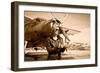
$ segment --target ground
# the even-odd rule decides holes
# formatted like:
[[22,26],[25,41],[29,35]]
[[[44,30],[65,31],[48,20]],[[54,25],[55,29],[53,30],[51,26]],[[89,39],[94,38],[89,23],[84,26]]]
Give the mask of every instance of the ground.
[[[74,59],[72,60],[77,59],[85,59],[90,58],[90,50],[89,49],[87,50],[68,50],[63,53],[61,53],[61,60],[69,60]],[[43,51],[39,50],[37,51],[32,51],[26,54],[25,57],[25,61],[38,61],[47,60],[48,56],[48,54],[46,50],[41,50]],[[52,58],[56,57],[56,55],[53,55]]]

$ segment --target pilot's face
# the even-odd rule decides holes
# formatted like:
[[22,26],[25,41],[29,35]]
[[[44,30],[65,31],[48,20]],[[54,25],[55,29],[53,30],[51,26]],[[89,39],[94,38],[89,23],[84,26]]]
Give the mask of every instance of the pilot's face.
[[61,22],[60,21],[56,19],[52,19],[50,25],[51,27],[54,31],[55,35],[58,35],[59,33],[59,29]]
[[53,19],[53,24],[55,25],[53,25],[55,30],[59,30],[59,27],[61,23],[59,20],[55,19]]
[[54,26],[55,30],[59,30],[59,24],[55,23]]
[[54,24],[55,34],[58,35],[59,31],[59,24],[57,23]]

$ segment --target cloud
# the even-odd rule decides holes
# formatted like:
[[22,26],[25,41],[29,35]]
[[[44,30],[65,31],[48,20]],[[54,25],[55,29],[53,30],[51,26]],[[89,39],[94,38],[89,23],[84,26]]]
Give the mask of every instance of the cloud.
[[70,37],[70,38],[72,42],[77,42],[90,44],[90,29],[88,28],[84,28],[86,29],[83,29],[80,33]]

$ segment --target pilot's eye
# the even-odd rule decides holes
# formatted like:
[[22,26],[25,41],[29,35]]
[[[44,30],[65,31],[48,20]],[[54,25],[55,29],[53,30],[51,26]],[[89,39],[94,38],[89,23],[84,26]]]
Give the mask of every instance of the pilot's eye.
[[58,23],[62,23],[60,21],[56,19],[57,24]]
[[52,20],[53,23],[55,23],[55,20]]
[[55,24],[55,20],[52,20],[52,23]]

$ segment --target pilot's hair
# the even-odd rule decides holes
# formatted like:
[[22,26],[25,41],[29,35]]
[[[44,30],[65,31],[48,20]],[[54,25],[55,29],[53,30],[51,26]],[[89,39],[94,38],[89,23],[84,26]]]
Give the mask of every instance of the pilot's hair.
[[61,24],[61,21],[55,18],[56,19],[52,19],[50,20],[54,23],[56,22],[60,24]]

